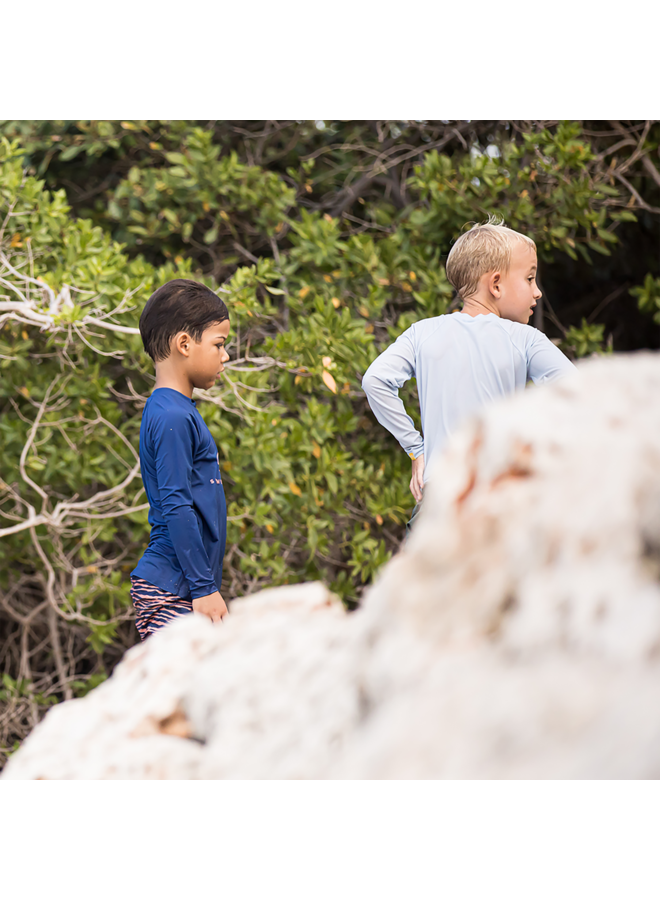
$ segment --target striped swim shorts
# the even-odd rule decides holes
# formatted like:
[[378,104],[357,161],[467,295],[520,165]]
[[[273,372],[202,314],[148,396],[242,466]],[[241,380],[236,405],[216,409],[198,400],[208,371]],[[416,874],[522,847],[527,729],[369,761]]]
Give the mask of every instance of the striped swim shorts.
[[131,576],[131,589],[130,594],[136,613],[136,624],[141,640],[145,640],[148,636],[179,616],[193,613],[192,599],[183,599],[151,584],[138,577]]

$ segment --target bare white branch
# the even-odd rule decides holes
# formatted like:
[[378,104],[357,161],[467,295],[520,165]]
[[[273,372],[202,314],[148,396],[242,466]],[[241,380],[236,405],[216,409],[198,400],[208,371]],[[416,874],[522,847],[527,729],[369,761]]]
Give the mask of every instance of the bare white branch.
[[33,283],[46,292],[50,300],[51,305],[56,301],[55,291],[43,281],[32,277],[16,270],[11,264],[2,251],[0,251],[0,262],[8,269],[10,273],[27,283]]
[[28,476],[25,469],[25,462],[30,448],[34,440],[41,419],[47,407],[47,403],[51,393],[55,385],[59,380],[59,376],[56,376],[47,389],[44,399],[40,405],[38,412],[22,451],[19,463],[19,467],[23,480],[28,484],[42,497],[44,508],[48,500],[48,494]]

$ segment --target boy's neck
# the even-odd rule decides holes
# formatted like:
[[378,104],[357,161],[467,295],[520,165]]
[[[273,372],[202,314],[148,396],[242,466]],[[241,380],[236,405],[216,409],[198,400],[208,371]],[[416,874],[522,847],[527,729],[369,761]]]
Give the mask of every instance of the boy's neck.
[[465,299],[461,312],[472,316],[493,314],[501,318],[501,315],[494,299],[491,294],[480,291]]
[[193,390],[194,386],[186,374],[182,372],[175,367],[167,364],[168,359],[155,365],[156,375],[156,381],[154,386],[154,390],[161,388],[169,388],[178,392],[192,399]]

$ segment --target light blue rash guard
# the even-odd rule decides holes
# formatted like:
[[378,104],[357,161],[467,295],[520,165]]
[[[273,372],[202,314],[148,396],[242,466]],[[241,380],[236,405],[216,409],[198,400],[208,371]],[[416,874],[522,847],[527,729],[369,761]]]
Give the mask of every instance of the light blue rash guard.
[[158,388],[153,391],[144,408],[141,424],[139,447],[142,479],[150,506],[148,519],[151,529],[149,545],[131,575],[141,578],[153,585],[185,599],[205,596],[221,589],[223,559],[226,540],[226,505],[216,445],[208,428],[191,398],[171,388]]
[[[362,380],[362,386],[372,410],[379,423],[389,430],[412,459],[425,454],[425,481],[448,436],[465,420],[487,403],[524,388],[529,378],[537,385],[577,370],[563,353],[541,332],[531,326],[503,319],[493,313],[471,316],[466,313],[453,313],[419,321],[404,332],[370,365]],[[423,436],[417,431],[398,394],[399,390],[410,377],[416,377],[420,406]]]

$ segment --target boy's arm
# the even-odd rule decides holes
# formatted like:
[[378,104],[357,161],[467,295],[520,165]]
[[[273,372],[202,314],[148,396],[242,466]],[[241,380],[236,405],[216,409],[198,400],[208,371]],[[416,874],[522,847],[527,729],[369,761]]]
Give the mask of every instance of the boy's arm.
[[193,451],[195,437],[192,423],[189,417],[174,411],[155,422],[153,432],[157,480],[162,512],[180,565],[189,587],[192,599],[207,598],[218,591],[204,546],[194,508],[191,488]]
[[536,385],[555,380],[577,370],[571,361],[541,332],[533,328],[533,336],[527,347],[527,370],[528,376]]
[[423,453],[424,447],[423,437],[415,427],[411,417],[406,413],[404,405],[398,394],[399,390],[407,380],[414,376],[415,352],[412,328],[409,328],[370,365],[362,380],[362,387],[367,397],[370,407],[379,423],[389,430],[412,459],[416,459]]

